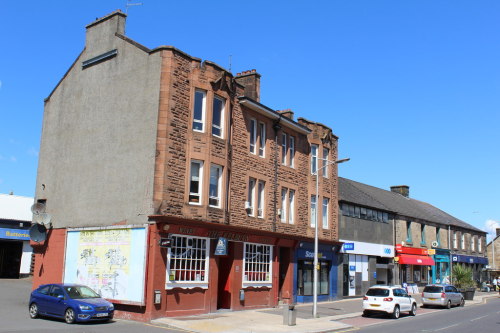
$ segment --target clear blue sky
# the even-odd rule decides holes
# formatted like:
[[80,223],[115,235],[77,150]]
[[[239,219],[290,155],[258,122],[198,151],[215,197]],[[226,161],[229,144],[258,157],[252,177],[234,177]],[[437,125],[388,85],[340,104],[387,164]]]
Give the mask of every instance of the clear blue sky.
[[[261,75],[261,102],[274,109],[291,108],[297,116],[327,124],[339,138],[339,157],[351,157],[351,162],[338,166],[341,176],[385,189],[392,185],[409,184],[411,197],[428,202],[483,230],[488,220],[500,221],[500,109],[500,1],[381,0],[263,1],[183,1],[137,0],[144,5],[130,7],[126,35],[149,48],[170,44],[196,57],[212,61],[228,69],[231,54],[233,73],[255,68]],[[43,112],[43,102],[84,47],[86,24],[117,9],[125,10],[126,0],[44,1],[1,1],[0,6],[0,193],[34,196],[38,153]]]

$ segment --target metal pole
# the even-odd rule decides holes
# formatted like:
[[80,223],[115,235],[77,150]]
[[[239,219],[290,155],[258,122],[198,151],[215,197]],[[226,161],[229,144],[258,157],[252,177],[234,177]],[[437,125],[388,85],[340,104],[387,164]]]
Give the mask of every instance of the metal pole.
[[349,161],[350,159],[348,158],[335,161],[330,161],[327,159],[320,159],[324,161],[324,165],[320,168],[318,167],[320,158],[316,157],[316,191],[315,224],[314,250],[313,273],[313,309],[312,313],[314,318],[318,318],[317,311],[317,298],[318,276],[318,269],[319,271],[318,262],[318,221],[319,193],[319,171],[331,164],[337,164]]
[[[318,217],[318,212],[319,190],[319,169],[316,165],[316,193],[315,216],[315,229],[314,246],[313,279],[313,318],[317,318],[317,296],[318,274]],[[317,160],[318,163],[318,157]]]

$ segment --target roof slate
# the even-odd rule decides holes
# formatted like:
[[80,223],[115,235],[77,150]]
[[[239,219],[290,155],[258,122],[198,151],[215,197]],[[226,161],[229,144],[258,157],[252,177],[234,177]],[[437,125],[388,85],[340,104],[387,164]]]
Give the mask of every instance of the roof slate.
[[343,201],[387,211],[399,214],[407,217],[414,218],[436,223],[458,227],[484,233],[485,232],[461,220],[456,218],[451,215],[428,203],[410,198],[405,197],[401,194],[368,185],[344,178],[339,177],[339,201]]

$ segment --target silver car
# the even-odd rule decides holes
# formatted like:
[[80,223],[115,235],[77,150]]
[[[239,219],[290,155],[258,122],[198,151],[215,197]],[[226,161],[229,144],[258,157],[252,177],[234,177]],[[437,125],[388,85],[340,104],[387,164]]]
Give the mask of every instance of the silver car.
[[465,302],[462,293],[457,290],[453,285],[443,284],[434,284],[425,286],[422,295],[422,299],[423,307],[430,306],[440,306],[445,307],[449,309],[454,305],[460,306],[464,306]]

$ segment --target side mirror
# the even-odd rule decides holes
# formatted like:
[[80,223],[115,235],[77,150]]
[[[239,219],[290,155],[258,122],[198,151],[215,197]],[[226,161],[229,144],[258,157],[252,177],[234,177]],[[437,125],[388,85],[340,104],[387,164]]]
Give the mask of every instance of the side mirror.
[[56,298],[60,299],[64,299],[64,295],[60,294],[56,296],[58,297]]

